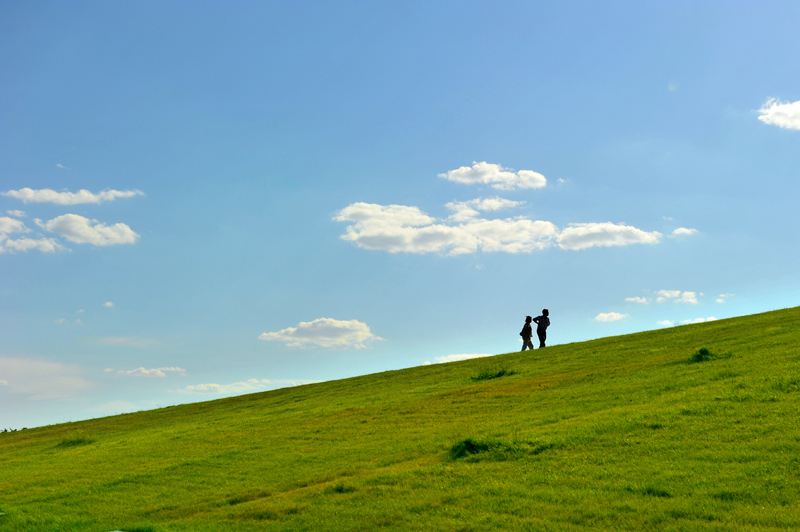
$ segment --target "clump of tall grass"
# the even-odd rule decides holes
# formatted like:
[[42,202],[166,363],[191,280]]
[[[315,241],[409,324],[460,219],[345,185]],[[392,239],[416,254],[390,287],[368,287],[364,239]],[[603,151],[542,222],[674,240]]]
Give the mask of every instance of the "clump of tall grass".
[[81,433],[64,438],[61,442],[56,445],[57,448],[67,448],[85,445],[88,445],[95,442],[95,440],[88,437]]
[[493,379],[498,378],[505,376],[510,376],[516,374],[517,372],[513,370],[509,370],[502,368],[498,370],[484,370],[476,376],[471,377],[473,381],[480,381]]

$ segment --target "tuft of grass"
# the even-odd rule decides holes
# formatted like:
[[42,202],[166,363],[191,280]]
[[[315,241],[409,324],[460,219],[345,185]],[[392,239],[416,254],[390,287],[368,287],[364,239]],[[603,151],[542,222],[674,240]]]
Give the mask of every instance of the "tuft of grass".
[[265,490],[250,490],[232,496],[226,499],[227,503],[232,506],[251,501],[267,497],[271,494]]
[[507,370],[504,368],[497,370],[484,370],[476,376],[470,377],[474,381],[481,381],[493,379],[498,378],[505,376],[510,376],[516,374],[517,372],[513,370]]
[[325,493],[330,494],[338,494],[351,493],[356,491],[355,487],[343,483],[343,482],[339,482],[325,489]]
[[455,444],[450,450],[450,457],[454,459],[463,458],[463,457],[489,451],[492,446],[488,443],[484,442],[476,441],[470,438],[468,438]]
[[84,436],[77,436],[73,437],[64,438],[60,443],[55,446],[58,448],[67,448],[91,444],[95,442],[95,440]]
[[635,488],[630,486],[626,487],[626,491],[637,494],[646,496],[662,498],[671,498],[672,494],[665,490],[651,485],[643,488]]

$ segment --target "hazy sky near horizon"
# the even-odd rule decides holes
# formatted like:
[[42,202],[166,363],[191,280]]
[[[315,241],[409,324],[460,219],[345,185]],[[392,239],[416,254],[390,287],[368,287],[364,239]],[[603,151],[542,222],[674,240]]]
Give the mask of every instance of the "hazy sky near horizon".
[[0,428],[31,427],[519,349],[523,317],[551,309],[551,345],[796,306],[800,300],[798,233],[800,229],[800,71],[796,67],[800,5],[793,2],[38,2],[0,3]]

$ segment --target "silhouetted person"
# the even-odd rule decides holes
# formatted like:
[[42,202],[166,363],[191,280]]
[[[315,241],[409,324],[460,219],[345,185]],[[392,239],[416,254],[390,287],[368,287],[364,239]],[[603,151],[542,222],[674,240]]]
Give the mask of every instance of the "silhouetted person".
[[550,323],[549,317],[549,313],[548,309],[542,309],[542,315],[532,319],[533,322],[537,323],[537,335],[539,339],[540,343],[539,348],[545,347],[546,334],[546,330]]
[[532,330],[531,323],[532,319],[531,316],[527,316],[522,330],[519,335],[522,337],[523,343],[522,352],[527,348],[533,350],[534,348],[531,341],[532,334]]

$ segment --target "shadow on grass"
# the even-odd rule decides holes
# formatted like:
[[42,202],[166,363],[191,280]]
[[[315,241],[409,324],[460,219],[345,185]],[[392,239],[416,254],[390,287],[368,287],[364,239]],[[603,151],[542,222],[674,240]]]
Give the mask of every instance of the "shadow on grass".
[[95,442],[95,440],[84,436],[77,436],[63,439],[60,443],[56,445],[56,448],[69,448],[79,446],[88,445]]

